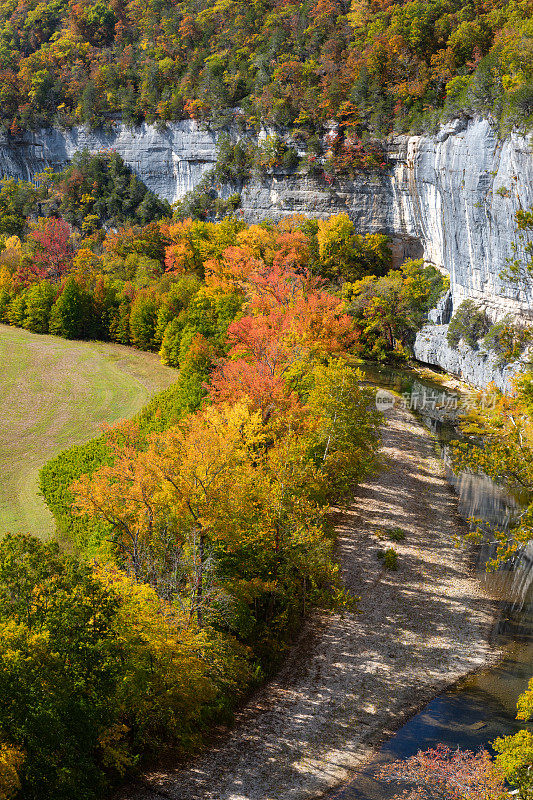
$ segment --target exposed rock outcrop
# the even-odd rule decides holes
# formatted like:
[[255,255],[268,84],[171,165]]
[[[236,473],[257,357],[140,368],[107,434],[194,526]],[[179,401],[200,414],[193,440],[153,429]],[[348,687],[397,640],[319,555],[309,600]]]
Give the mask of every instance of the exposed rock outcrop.
[[[488,119],[460,119],[442,127],[437,135],[391,137],[386,145],[391,169],[383,173],[361,173],[357,179],[329,186],[321,180],[295,175],[275,175],[249,181],[243,190],[241,214],[245,220],[276,219],[294,213],[323,217],[342,211],[347,212],[362,232],[385,232],[393,237],[397,260],[407,256],[422,256],[450,275],[451,298],[445,313],[449,315],[466,297],[481,303],[494,320],[510,313],[524,320],[533,318],[533,285],[529,280],[513,286],[500,277],[508,258],[523,255],[523,244],[516,236],[515,211],[533,205],[533,159],[531,138],[513,133],[501,141]],[[204,173],[216,162],[216,134],[189,120],[170,124],[165,131],[146,124],[133,131],[119,124],[111,135],[77,128],[70,131],[48,130],[25,134],[18,140],[0,140],[0,174],[29,179],[48,166],[60,169],[79,148],[94,151],[114,148],[156,194],[174,203],[197,184]],[[426,351],[427,361],[445,367],[443,346],[432,346]]]
[[512,379],[524,367],[523,363],[519,361],[503,366],[499,364],[494,353],[486,350],[481,344],[478,350],[472,350],[467,344],[460,342],[457,348],[452,348],[448,343],[446,337],[448,325],[431,324],[426,326],[417,334],[414,350],[415,357],[421,362],[431,365],[437,365],[447,372],[476,387],[484,388],[493,383],[502,391],[507,393],[512,390]]
[[448,289],[438,302],[435,308],[429,312],[429,322],[435,325],[444,325],[449,323],[453,314],[453,299],[452,292]]
[[133,130],[121,124],[115,126],[114,133],[106,133],[101,130],[89,131],[82,127],[76,127],[70,130],[45,129],[25,133],[15,140],[4,138],[0,139],[0,174],[30,181],[47,167],[60,171],[70,160],[75,152],[86,149],[92,152],[115,150],[134,170],[152,191],[164,199],[175,202],[198,184],[204,172],[216,163],[216,134],[200,127],[194,121],[182,121],[169,125],[164,131],[145,124]]
[[269,216],[276,218],[288,213],[305,213],[320,216],[346,211],[362,231],[384,231],[404,241],[412,254],[412,242],[420,242],[425,259],[449,274],[454,307],[467,297],[480,301],[495,320],[510,312],[527,319],[533,316],[532,284],[523,282],[519,287],[510,285],[499,276],[508,258],[514,257],[513,243],[518,246],[517,256],[524,253],[516,234],[515,211],[533,205],[533,155],[531,138],[513,134],[501,141],[487,119],[473,121],[459,120],[442,128],[437,136],[407,136],[391,138],[388,143],[388,153],[392,168],[388,173],[375,175],[363,174],[356,180],[329,187],[320,182],[294,177],[273,177],[249,185],[243,193],[243,211],[247,219]]

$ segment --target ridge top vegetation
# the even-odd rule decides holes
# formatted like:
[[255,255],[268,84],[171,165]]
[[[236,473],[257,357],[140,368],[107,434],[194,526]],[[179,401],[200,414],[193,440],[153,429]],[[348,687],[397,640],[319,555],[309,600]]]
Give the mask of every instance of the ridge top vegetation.
[[15,136],[27,128],[52,125],[67,127],[80,123],[112,126],[118,117],[131,127],[144,121],[164,125],[171,120],[194,118],[218,126],[235,123],[255,129],[262,123],[292,127],[312,148],[315,136],[331,118],[341,124],[349,150],[369,134],[380,137],[392,130],[418,132],[431,128],[440,118],[464,112],[490,114],[507,126],[530,125],[533,109],[532,0],[351,0],[255,0],[251,3],[240,0],[150,0],[143,5],[133,0],[95,0],[4,0],[0,7],[0,119],[5,131]]

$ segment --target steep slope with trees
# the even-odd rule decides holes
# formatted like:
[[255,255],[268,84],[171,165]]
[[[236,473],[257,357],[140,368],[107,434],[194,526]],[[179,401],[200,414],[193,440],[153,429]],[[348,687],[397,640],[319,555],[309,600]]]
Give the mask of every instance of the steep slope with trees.
[[[65,337],[79,336],[80,326],[107,321],[105,331],[123,330],[138,347],[157,348],[180,364],[180,379],[131,422],[123,423],[87,445],[70,449],[45,466],[41,474],[41,488],[76,558],[70,559],[25,537],[10,537],[0,549],[0,668],[0,739],[7,768],[0,781],[4,795],[38,800],[78,796],[92,800],[167,749],[183,756],[195,751],[212,722],[229,720],[234,704],[276,667],[310,606],[352,609],[355,599],[341,581],[326,509],[374,471],[378,462],[380,416],[371,390],[363,385],[353,364],[359,331],[339,291],[344,253],[352,253],[347,275],[352,279],[376,263],[376,251],[340,219],[321,226],[297,219],[283,225],[247,226],[231,220],[221,223],[166,222],[108,232],[98,229],[84,240],[86,246],[69,252],[59,274],[34,275],[31,242],[10,242],[2,275],[13,322],[37,319]],[[68,621],[60,614],[62,590],[74,598]],[[431,274],[413,264],[425,286],[426,305],[432,290]],[[329,284],[318,274],[320,246],[325,268],[339,277]],[[20,702],[21,715],[12,713],[18,692],[35,699],[30,709]],[[115,283],[125,293],[119,303],[112,300]],[[71,617],[79,622],[76,635],[68,632]],[[406,289],[406,305],[421,301]],[[61,741],[49,737],[49,719]],[[157,271],[150,279],[146,261]]]
[[312,147],[314,134],[327,119],[336,118],[342,125],[346,137],[340,158],[349,163],[365,130],[380,136],[394,127],[399,131],[427,127],[443,109],[449,114],[466,108],[498,115],[508,124],[529,123],[532,113],[531,0],[442,0],[398,2],[387,0],[318,0],[290,3],[271,0],[249,4],[240,0],[138,4],[122,0],[42,3],[7,0],[0,9],[0,96],[4,128],[15,135],[23,128],[51,124],[67,126],[82,121],[92,126],[111,122],[117,116],[133,126],[144,120],[162,122],[187,116],[221,122],[237,118],[253,126],[263,122],[296,126]]

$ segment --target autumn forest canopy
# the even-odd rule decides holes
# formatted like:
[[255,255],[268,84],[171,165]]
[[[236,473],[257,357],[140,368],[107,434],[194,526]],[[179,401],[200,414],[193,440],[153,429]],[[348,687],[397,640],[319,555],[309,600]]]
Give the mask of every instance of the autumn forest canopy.
[[267,222],[248,226],[233,215],[216,222],[184,216],[178,207],[172,218],[169,204],[157,199],[115,153],[92,155],[82,151],[62,173],[44,172],[36,185],[6,179],[0,186],[0,322],[21,326],[35,333],[53,333],[67,338],[102,339],[160,352],[163,363],[179,367],[197,333],[210,342],[213,359],[223,353],[227,327],[241,314],[246,295],[245,286],[251,275],[267,272],[283,283],[289,270],[307,303],[320,296],[349,314],[362,354],[377,360],[405,360],[417,330],[446,284],[437,270],[412,261],[393,271],[390,241],[384,234],[359,234],[345,213],[321,221],[296,216],[277,224]]
[[0,541],[0,797],[33,800],[93,800],[168,749],[181,757],[197,749],[210,725],[230,720],[233,707],[276,667],[310,606],[352,609],[356,599],[343,588],[334,554],[334,536],[328,509],[350,497],[354,486],[378,468],[380,412],[357,367],[362,357],[404,363],[415,334],[448,284],[436,269],[413,260],[393,269],[388,237],[376,234],[359,235],[345,213],[321,221],[299,217],[249,226],[232,215],[218,222],[181,216],[153,196],[116,154],[79,154],[63,173],[46,173],[34,184],[3,181],[0,191],[0,321],[35,333],[115,342],[158,353],[163,363],[180,368],[177,382],[157,396],[137,415],[87,444],[66,450],[43,467],[39,484],[66,548],[13,534]]
[[6,0],[0,7],[0,110],[2,127],[13,135],[32,127],[46,125],[70,126],[82,122],[91,126],[108,125],[121,118],[129,125],[193,118],[219,125],[234,122],[255,130],[260,122],[293,127],[302,140],[311,143],[329,119],[337,120],[353,137],[380,136],[390,131],[427,130],[437,119],[464,111],[490,113],[508,126],[529,124],[533,111],[532,0],[434,0],[399,2],[388,0],[308,0],[296,3],[289,0],[203,0],[167,0],[92,2],[88,0]]
[[[48,169],[30,181],[0,180],[0,322],[43,336],[116,343],[147,351],[180,372],[174,385],[154,396],[143,410],[89,442],[63,451],[40,469],[40,490],[57,524],[57,542],[12,533],[0,540],[0,800],[98,800],[164,755],[180,760],[199,750],[213,726],[231,723],[233,709],[276,669],[312,607],[349,612],[358,604],[341,580],[331,509],[341,507],[381,467],[380,432],[383,420],[374,395],[358,368],[364,360],[402,366],[409,361],[415,336],[449,286],[448,278],[420,259],[394,264],[390,238],[380,233],[361,233],[346,213],[319,220],[297,215],[249,225],[240,218],[240,192],[249,176],[302,171],[326,182],[388,169],[382,138],[391,132],[426,131],[447,117],[479,112],[492,117],[504,131],[533,122],[533,0],[301,0],[144,0],[6,0],[0,6],[0,132],[16,146],[24,132],[43,126],[111,128],[193,119],[217,131],[217,162],[193,191],[173,207],[153,194],[116,152],[79,152],[61,173]],[[513,470],[524,490],[532,485],[531,381],[523,380],[514,399],[499,398],[489,412],[475,410],[465,424],[476,444],[454,450],[456,464],[506,481]],[[514,329],[493,326],[463,304],[449,329],[458,341],[492,340],[503,362],[526,347]],[[518,529],[498,535],[502,560],[531,538],[533,499]],[[383,553],[383,570],[398,569],[393,547]],[[256,136],[262,124],[276,128],[266,138]]]

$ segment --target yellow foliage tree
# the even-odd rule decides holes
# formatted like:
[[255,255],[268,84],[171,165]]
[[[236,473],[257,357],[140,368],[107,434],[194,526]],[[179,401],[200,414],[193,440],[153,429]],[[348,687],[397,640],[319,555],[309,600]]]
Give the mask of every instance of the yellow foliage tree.
[[20,789],[19,771],[24,762],[24,754],[20,749],[6,744],[0,744],[0,800],[9,800],[15,796]]

